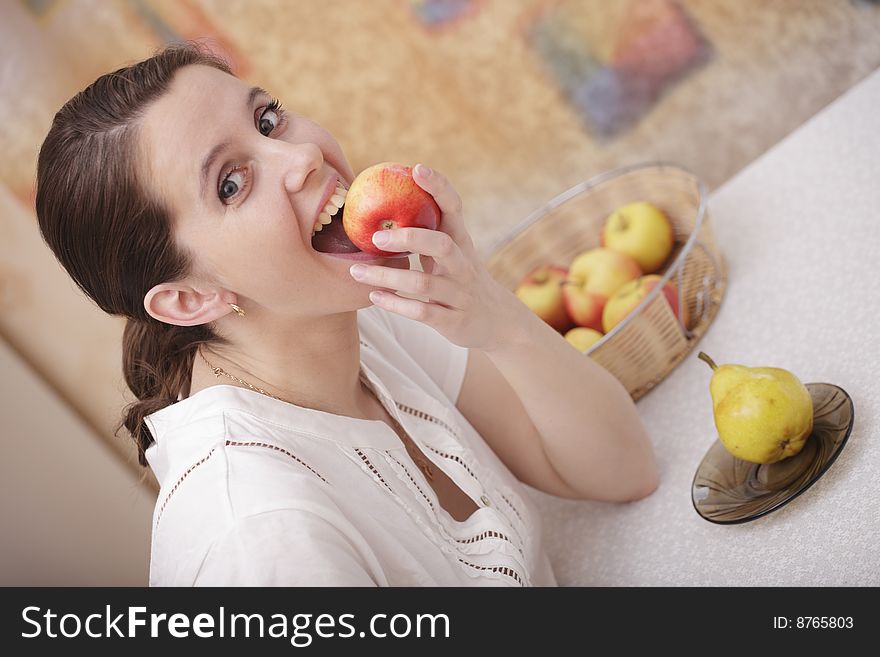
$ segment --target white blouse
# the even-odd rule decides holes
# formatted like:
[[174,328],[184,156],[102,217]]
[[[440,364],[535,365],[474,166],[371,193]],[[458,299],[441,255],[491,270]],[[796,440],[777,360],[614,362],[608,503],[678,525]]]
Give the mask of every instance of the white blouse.
[[153,516],[150,573],[150,586],[556,586],[556,581],[542,543],[539,515],[528,493],[455,406],[465,372],[468,352],[426,325],[373,306],[356,311],[361,343],[361,367],[387,410],[402,425],[423,453],[474,501],[479,508],[465,521],[456,521],[442,506],[420,469],[414,465],[397,433],[386,422],[341,416],[280,401],[232,384],[208,387],[145,418],[156,441],[145,454],[161,486]]

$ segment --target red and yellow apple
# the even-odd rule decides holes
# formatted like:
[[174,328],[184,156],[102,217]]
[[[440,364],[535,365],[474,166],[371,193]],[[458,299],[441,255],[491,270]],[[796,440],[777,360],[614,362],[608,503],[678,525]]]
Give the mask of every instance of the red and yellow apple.
[[372,236],[377,231],[407,227],[415,227],[437,230],[441,220],[441,210],[431,194],[420,187],[413,179],[411,167],[393,162],[382,162],[365,169],[355,177],[346,195],[343,211],[343,229],[353,244],[362,251],[380,256],[389,256],[398,253],[383,250],[373,243]]
[[565,333],[564,338],[578,350],[585,353],[589,348],[603,337],[603,334],[595,329],[583,327],[575,327]]
[[533,270],[523,278],[515,291],[516,296],[537,315],[556,330],[561,332],[567,330],[573,323],[566,311],[561,284],[566,280],[568,270],[564,267],[553,265],[542,265]]
[[610,296],[626,283],[641,276],[641,271],[635,260],[628,256],[608,249],[596,248],[581,253],[574,259],[569,267],[567,280],[562,289],[568,316],[579,326],[592,328],[598,331],[602,330],[602,313],[606,302]]
[[[646,275],[628,283],[622,287],[609,299],[604,308],[602,320],[603,329],[605,333],[609,332],[637,307],[650,291],[654,289],[663,278],[658,275]],[[662,292],[676,317],[686,325],[688,316],[686,305],[681,309],[683,313],[679,313],[678,291],[674,283],[668,282],[663,287]]]
[[604,247],[630,256],[637,261],[644,274],[650,274],[658,271],[668,258],[673,248],[674,236],[671,224],[667,217],[659,208],[648,202],[634,202],[620,207],[608,216],[603,227],[601,243]]

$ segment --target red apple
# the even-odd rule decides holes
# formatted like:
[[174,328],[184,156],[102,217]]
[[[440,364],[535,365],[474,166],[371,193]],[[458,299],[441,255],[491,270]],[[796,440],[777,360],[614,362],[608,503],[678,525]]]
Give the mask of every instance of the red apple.
[[380,256],[390,256],[400,252],[386,251],[374,245],[371,238],[376,231],[406,227],[415,227],[437,230],[441,220],[441,210],[432,196],[415,182],[412,175],[412,168],[395,162],[383,162],[364,169],[353,181],[346,195],[343,211],[343,229],[353,244],[362,251]]
[[556,330],[562,332],[571,327],[572,322],[566,311],[561,284],[565,281],[568,272],[566,268],[553,265],[543,265],[536,268],[524,277],[515,291],[516,296],[537,315]]
[[571,263],[567,280],[562,290],[568,314],[578,326],[602,330],[602,312],[608,298],[622,286],[628,282],[639,277],[642,272],[634,259],[626,255],[602,248],[596,248],[581,253]]
[[[603,329],[607,333],[625,318],[648,294],[658,284],[662,277],[658,275],[646,275],[625,285],[616,292],[607,302],[603,312]],[[664,286],[662,292],[677,318],[686,326],[688,319],[687,307],[684,306],[679,313],[678,292],[677,288],[672,282],[667,282]]]

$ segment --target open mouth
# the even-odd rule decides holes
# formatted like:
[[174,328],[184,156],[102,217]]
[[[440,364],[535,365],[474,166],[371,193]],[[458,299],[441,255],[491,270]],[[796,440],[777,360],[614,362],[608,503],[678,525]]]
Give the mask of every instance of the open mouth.
[[[311,240],[311,246],[315,251],[348,260],[368,261],[378,259],[375,254],[365,252],[355,245],[346,233],[343,225],[345,197],[348,191],[341,182],[337,181],[336,190],[330,197],[313,225]],[[405,258],[409,256],[409,251],[380,256],[384,258]]]
[[351,241],[345,232],[343,226],[344,204],[336,213],[331,219],[329,223],[325,224],[313,234],[311,241],[312,247],[317,251],[324,253],[358,253],[362,251],[355,245]]
[[360,253],[361,251],[357,246],[353,244],[345,232],[343,226],[344,204],[347,190],[341,181],[337,181],[335,190],[322,209],[314,223],[312,231],[311,244],[315,250],[323,253],[334,254]]

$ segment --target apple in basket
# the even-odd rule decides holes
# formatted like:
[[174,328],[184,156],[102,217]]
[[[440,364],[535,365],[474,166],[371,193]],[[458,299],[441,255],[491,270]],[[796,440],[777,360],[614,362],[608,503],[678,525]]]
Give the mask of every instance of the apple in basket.
[[372,243],[372,236],[377,231],[407,227],[415,227],[437,230],[441,221],[441,211],[432,195],[420,187],[413,179],[411,167],[393,162],[383,162],[364,169],[354,180],[346,195],[343,210],[342,224],[345,233],[353,244],[362,251],[380,256],[390,256],[396,253],[381,249]]
[[636,202],[619,207],[607,217],[601,235],[601,245],[618,252],[627,254],[637,261],[644,274],[651,274],[660,270],[672,251],[674,240],[672,225],[667,217],[659,208],[648,202]]
[[[612,329],[634,310],[647,295],[663,278],[658,275],[646,275],[630,282],[619,289],[608,301],[605,306],[602,319],[603,329],[606,333]],[[664,286],[662,292],[676,317],[686,326],[688,319],[687,306],[682,307],[680,313],[677,288],[672,282],[667,282]]]
[[602,333],[594,329],[583,327],[575,327],[565,333],[564,338],[577,349],[584,353],[604,336]]
[[566,280],[568,270],[564,267],[553,265],[542,265],[529,272],[518,285],[515,291],[516,296],[537,315],[553,328],[560,332],[567,330],[572,324],[572,320],[567,314],[563,297],[562,283]]
[[577,255],[569,267],[567,279],[563,291],[567,313],[577,325],[602,331],[602,315],[605,304],[609,297],[626,283],[639,277],[642,273],[636,261],[627,255],[603,248],[595,248]]

